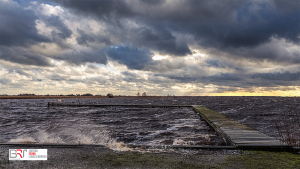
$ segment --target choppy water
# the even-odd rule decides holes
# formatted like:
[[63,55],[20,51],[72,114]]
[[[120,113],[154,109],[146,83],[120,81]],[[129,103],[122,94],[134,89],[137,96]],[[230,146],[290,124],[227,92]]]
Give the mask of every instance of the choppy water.
[[[46,143],[69,144],[98,144],[110,146],[114,146],[120,143],[131,144],[164,145],[189,144],[190,145],[220,145],[224,144],[222,138],[217,137],[213,130],[190,108],[120,108],[116,107],[110,108],[80,107],[47,107],[47,102],[56,102],[59,100],[49,99],[43,99],[25,100],[0,100],[0,143],[12,142],[17,143]],[[62,99],[61,102],[72,103],[100,104],[94,100],[76,99]]]

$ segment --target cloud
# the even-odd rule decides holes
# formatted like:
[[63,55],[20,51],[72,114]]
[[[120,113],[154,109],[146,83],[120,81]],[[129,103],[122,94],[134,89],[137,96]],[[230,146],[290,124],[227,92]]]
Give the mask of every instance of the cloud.
[[[279,4],[283,3],[283,1],[256,1],[236,0],[214,1],[208,0],[200,1],[196,0],[182,1],[162,1],[156,0],[154,1],[140,0],[140,4],[133,1],[88,1],[84,2],[80,0],[65,0],[63,1],[55,1],[63,6],[81,13],[98,18],[102,22],[108,22],[112,25],[114,29],[121,29],[124,33],[133,30],[138,36],[130,34],[122,40],[129,41],[136,45],[146,47],[150,49],[157,50],[162,53],[177,56],[184,56],[191,53],[189,46],[186,42],[178,42],[178,36],[174,36],[174,33],[186,35],[192,35],[199,45],[221,49],[230,47],[235,49],[241,47],[251,48],[269,42],[272,37],[283,38],[294,43],[299,43],[299,17],[300,12],[293,7],[291,11],[283,13],[277,12],[282,8]],[[129,21],[137,24],[138,28],[132,28],[126,24]],[[289,2],[286,6],[291,6],[294,4]],[[161,4],[159,5],[149,5],[150,4]]]
[[44,56],[31,51],[21,47],[12,47],[0,46],[0,59],[15,63],[17,63],[27,65],[47,66],[51,66],[50,61],[50,59]]
[[121,46],[115,46],[107,48],[106,48],[101,51],[108,57],[111,59],[116,60],[118,63],[126,65],[129,69],[133,69],[142,70],[144,67],[152,62],[153,53],[146,49],[142,49],[142,50],[135,47]]
[[225,67],[223,64],[222,66],[219,60],[206,60],[205,62],[210,66],[222,68],[226,68]]
[[72,31],[61,21],[60,17],[55,15],[51,15],[51,16],[46,18],[45,21],[46,25],[49,26],[55,27],[58,31],[58,32],[54,30],[52,31],[52,35],[54,36],[58,36],[60,38],[64,39],[68,38],[72,35]]
[[135,44],[149,48],[150,48],[154,49],[158,51],[162,54],[168,54],[178,56],[184,56],[192,53],[189,48],[186,42],[182,41],[177,43],[177,39],[171,33],[171,32],[163,28],[154,28],[152,29],[144,27],[142,27],[135,30],[133,31],[136,33],[135,38],[136,36]]
[[82,30],[78,28],[77,27],[77,31],[79,35],[80,36],[76,37],[76,39],[77,43],[81,45],[89,46],[90,43],[98,42],[99,43],[103,43],[107,45],[111,44],[111,42],[109,38],[109,37],[102,36],[100,35],[96,35],[93,33],[89,33],[89,34]]
[[60,56],[56,56],[56,59],[67,61],[68,63],[72,63],[78,65],[80,65],[88,62],[92,63],[107,64],[107,57],[100,51],[79,50],[78,50],[73,50],[71,51],[66,53]]
[[203,77],[204,80],[207,80],[211,82],[216,83],[226,81],[239,81],[243,80],[242,76],[237,74],[229,73],[220,73],[222,74],[212,75],[214,76]]
[[229,48],[215,52],[210,53],[216,55],[222,55],[222,56],[234,59],[241,59],[254,60],[257,62],[269,61],[270,62],[276,62],[280,64],[285,65],[288,63],[300,63],[300,52],[299,45],[297,44],[293,44],[292,42],[288,42],[284,39],[272,38],[271,37],[270,42],[260,45],[256,47],[249,48],[245,47],[241,47],[237,49],[235,48]]
[[6,85],[11,83],[11,80],[6,78],[1,78],[0,81],[1,84]]
[[114,0],[89,1],[73,0],[53,0],[53,2],[55,2],[62,5],[62,6],[70,8],[77,12],[79,12],[83,14],[89,14],[96,17],[105,18],[111,18],[110,14],[119,17],[132,15],[133,13],[130,9],[129,5],[124,1]]
[[1,22],[0,27],[0,45],[7,46],[27,46],[41,42],[50,42],[50,39],[42,35],[38,34],[38,31],[36,27],[36,23],[35,22],[38,18],[34,13],[32,10],[28,10],[24,9],[15,2],[13,1],[0,1],[0,18]]
[[151,5],[157,5],[162,4],[166,2],[166,0],[140,0],[140,2],[145,3]]
[[288,71],[284,71],[286,72],[267,73],[260,73],[252,75],[251,74],[251,78],[256,79],[264,80],[277,81],[299,81],[300,79],[300,72],[292,73]]
[[[53,86],[69,91],[85,91],[89,89],[96,91],[135,91],[145,89],[162,93],[179,88],[180,92],[184,93],[237,91],[237,87],[252,92],[254,87],[299,86],[300,44],[300,14],[298,1],[268,0],[259,1],[241,0],[225,0],[221,1],[213,0],[141,0],[136,1],[104,0],[98,1],[90,0],[86,1],[78,0],[53,0],[52,6],[39,1],[20,3],[9,0],[0,0],[0,67],[1,82],[0,91],[11,87],[35,88],[41,90],[41,85],[48,89]],[[184,86],[194,86],[192,89]]]

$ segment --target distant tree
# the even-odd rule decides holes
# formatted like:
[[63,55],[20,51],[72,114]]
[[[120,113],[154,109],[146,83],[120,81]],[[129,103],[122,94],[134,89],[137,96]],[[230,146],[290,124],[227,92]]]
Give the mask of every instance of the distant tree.
[[93,96],[93,94],[87,93],[86,94],[82,94],[82,96]]
[[109,93],[107,95],[109,98],[113,98],[113,94]]
[[146,92],[145,92],[141,95],[143,96],[147,96]]
[[140,93],[138,91],[137,96],[140,96]]

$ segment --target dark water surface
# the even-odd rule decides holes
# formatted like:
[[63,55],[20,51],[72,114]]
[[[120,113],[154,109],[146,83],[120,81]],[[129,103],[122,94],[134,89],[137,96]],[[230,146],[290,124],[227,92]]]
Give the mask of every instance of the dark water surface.
[[[163,145],[176,145],[180,144],[197,145],[224,145],[223,139],[216,136],[215,132],[190,108],[120,108],[116,107],[108,108],[84,107],[47,107],[47,102],[59,102],[77,104],[103,104],[103,101],[112,101],[116,99],[63,99],[59,100],[55,99],[27,99],[21,100],[0,100],[0,143],[12,142],[17,143],[45,143],[68,144],[98,144],[112,146],[119,143],[132,144]],[[133,99],[127,103],[125,99],[126,104],[135,104]],[[148,105],[153,103],[148,100]]]

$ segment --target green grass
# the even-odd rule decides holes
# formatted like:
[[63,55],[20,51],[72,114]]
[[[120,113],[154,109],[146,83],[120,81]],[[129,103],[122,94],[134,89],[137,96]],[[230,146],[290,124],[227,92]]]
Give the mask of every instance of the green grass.
[[241,155],[217,155],[222,156],[222,160],[216,160],[216,156],[195,155],[185,155],[162,153],[159,154],[147,153],[123,152],[119,153],[110,153],[98,155],[89,155],[72,159],[63,159],[58,162],[51,160],[37,163],[33,163],[28,161],[24,161],[19,165],[15,165],[15,163],[4,159],[0,160],[0,168],[72,168],[142,168],[170,168],[187,169],[200,168],[231,169],[295,169],[300,168],[300,155],[284,152],[248,151],[243,151]]
[[171,168],[182,169],[203,168],[212,168],[208,165],[198,164],[190,162],[187,162],[183,160],[177,159],[168,158],[161,154],[138,153],[137,153],[126,153],[110,155],[108,154],[103,156],[93,157],[88,157],[84,159],[84,161],[89,162],[93,162],[97,161],[97,166],[116,168]]
[[274,152],[254,151],[246,151],[243,155],[235,156],[228,156],[226,159],[225,163],[224,163],[218,166],[223,166],[220,168],[241,169],[239,168],[248,169],[270,169],[268,168],[275,169],[296,169],[300,168],[300,155],[284,152]]
[[[103,156],[93,157],[86,158],[85,160],[90,161],[97,161],[102,166],[114,168],[174,168],[183,169],[190,168],[188,169],[197,168],[213,168],[220,169],[224,168],[229,169],[270,169],[268,168],[277,169],[295,169],[300,168],[300,155],[284,152],[275,152],[253,151],[246,151],[241,155],[229,155],[226,157],[224,162],[216,164],[217,163],[204,162],[206,163],[197,163],[194,160],[193,162],[178,158],[172,158],[168,157],[163,154],[135,153],[126,153],[110,155],[108,154]],[[196,157],[201,158],[201,156]]]

